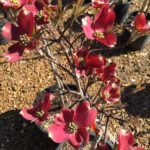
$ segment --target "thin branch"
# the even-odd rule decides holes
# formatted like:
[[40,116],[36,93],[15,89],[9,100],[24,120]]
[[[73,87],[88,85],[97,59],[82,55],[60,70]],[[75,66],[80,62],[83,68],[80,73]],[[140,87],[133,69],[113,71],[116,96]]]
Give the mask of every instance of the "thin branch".
[[[68,54],[67,51],[65,51],[66,48],[64,46],[61,42],[62,42],[61,39],[61,37],[57,39],[56,40],[56,36],[55,33],[51,30],[50,26],[49,29],[52,34],[55,41],[56,42],[63,48],[61,49],[65,55],[66,58],[71,69],[72,67],[72,63]],[[65,33],[65,30],[62,32]],[[47,46],[49,46],[48,43]],[[62,33],[62,35],[63,35],[63,34]]]
[[76,37],[72,42],[71,44],[73,45],[78,39],[84,35],[82,32],[81,34]]
[[70,106],[69,107],[70,109],[76,104],[82,101],[83,99],[84,101],[84,98],[80,98],[82,99],[77,100]]
[[[56,71],[56,67],[54,63],[52,62],[50,62],[50,64],[52,68],[54,75],[55,78],[58,86],[58,88],[61,88],[59,89],[63,88],[60,80],[58,77],[58,75],[57,77],[55,73],[58,71]],[[46,47],[46,49],[48,53],[49,56],[52,57],[53,57],[49,47]],[[61,96],[60,96],[63,107],[65,105],[64,102],[64,98],[62,94]],[[43,40],[44,44],[47,45],[48,44],[46,40]],[[45,36],[43,33],[43,38]],[[60,89],[60,93],[61,95],[61,91]]]
[[74,50],[75,49],[72,45],[64,35],[61,31],[58,25],[58,32],[63,39],[65,40],[69,47],[73,49]]
[[91,101],[94,102],[98,96],[103,86],[101,86],[98,90],[97,92]]
[[108,126],[109,121],[110,117],[111,116],[107,116],[105,128],[104,137],[104,141],[106,144],[106,138]]

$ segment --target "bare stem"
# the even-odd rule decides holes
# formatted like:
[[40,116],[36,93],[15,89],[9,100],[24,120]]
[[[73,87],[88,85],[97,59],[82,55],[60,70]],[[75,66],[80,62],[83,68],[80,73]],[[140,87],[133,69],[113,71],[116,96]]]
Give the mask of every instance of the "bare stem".
[[[62,86],[61,81],[59,78],[56,74],[57,71],[55,70],[57,70],[55,64],[51,61],[50,60],[50,65],[51,65],[54,76],[57,83],[58,88],[61,89],[63,88],[63,84]],[[53,57],[52,53],[49,47],[46,47],[47,52],[50,57]],[[60,95],[61,101],[63,106],[66,105],[64,103],[64,99],[63,95]],[[47,45],[48,44],[46,40],[43,40],[44,44]],[[62,93],[60,89],[59,92],[60,90],[60,94]],[[43,36],[44,37],[45,37],[44,33]]]
[[[59,27],[58,26],[58,31],[61,36],[65,41],[68,45],[69,46],[71,55],[72,61],[74,61],[72,49],[73,51],[75,49],[70,42],[69,40],[68,42],[68,40],[62,33]],[[78,90],[81,94],[82,97],[84,97],[83,91],[81,86],[80,79],[80,78],[76,76],[75,78],[74,78],[78,88]],[[75,74],[75,70],[74,66],[71,66],[72,69]],[[70,56],[69,59],[70,61]],[[73,64],[74,64],[74,63],[73,62]]]
[[98,96],[103,86],[101,86],[98,90],[94,97],[93,97],[92,101],[94,104],[94,102]]
[[105,128],[104,137],[104,141],[106,144],[106,138],[108,125],[110,117],[108,116],[107,116]]

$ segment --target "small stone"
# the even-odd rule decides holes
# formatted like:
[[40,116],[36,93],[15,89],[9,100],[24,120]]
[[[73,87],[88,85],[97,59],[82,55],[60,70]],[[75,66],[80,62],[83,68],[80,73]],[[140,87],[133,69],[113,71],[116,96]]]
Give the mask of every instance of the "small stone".
[[22,126],[24,127],[22,128],[26,128],[27,127],[27,123],[23,122]]
[[137,81],[134,79],[130,79],[130,81],[134,83],[135,82]]
[[2,147],[6,146],[2,143],[1,146]]
[[22,135],[24,132],[23,128],[20,132]]

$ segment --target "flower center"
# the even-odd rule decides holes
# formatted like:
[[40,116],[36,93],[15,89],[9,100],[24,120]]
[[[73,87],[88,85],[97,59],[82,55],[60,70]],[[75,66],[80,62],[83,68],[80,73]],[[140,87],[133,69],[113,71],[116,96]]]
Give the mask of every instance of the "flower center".
[[112,88],[117,88],[117,85],[114,83],[112,83]]
[[19,5],[19,1],[17,0],[10,0],[10,2],[14,4]]
[[85,62],[83,58],[81,57],[80,56],[78,60],[80,65],[83,66]]
[[42,117],[44,115],[44,111],[43,110],[39,108],[36,112],[36,116],[38,117]]
[[77,131],[77,125],[75,123],[71,122],[68,124],[69,132],[74,133],[78,132]]
[[110,97],[110,94],[107,92],[105,92],[105,97],[108,98]]
[[42,10],[41,10],[36,14],[37,20],[40,20],[44,18],[44,14]]
[[97,37],[101,38],[105,38],[104,34],[102,33],[104,32],[96,31],[95,30],[94,36]]
[[24,35],[20,35],[19,37],[21,45],[26,46],[28,45],[31,40],[31,38],[26,34],[22,34]]

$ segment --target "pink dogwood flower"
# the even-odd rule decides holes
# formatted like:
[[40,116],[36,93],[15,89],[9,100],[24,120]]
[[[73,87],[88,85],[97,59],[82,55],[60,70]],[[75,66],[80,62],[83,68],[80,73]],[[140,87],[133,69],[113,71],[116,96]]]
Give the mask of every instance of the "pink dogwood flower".
[[52,5],[47,6],[47,3],[49,2],[42,0],[44,1],[33,1],[31,4],[27,5],[26,4],[23,8],[25,12],[26,11],[30,13],[33,13],[34,19],[36,24],[39,25],[47,24],[49,20],[48,20],[50,15],[47,9],[46,10],[46,6],[49,7],[50,10],[51,6]]
[[106,82],[112,80],[114,80],[116,71],[116,64],[114,63],[109,63],[111,64],[106,64],[102,66],[104,67],[98,68],[97,67],[96,72],[98,76],[99,76],[102,81]]
[[113,82],[110,81],[106,82],[104,87],[102,88],[101,93],[102,98],[108,103],[114,103],[119,101],[120,99],[120,82],[119,81],[117,82]]
[[135,18],[134,25],[135,27],[139,32],[150,31],[150,20],[147,20],[145,14],[143,13],[139,13],[141,14],[137,14]]
[[94,121],[96,118],[97,112],[95,108],[91,108],[89,103],[88,101],[84,101],[80,103],[75,110],[73,110],[65,108],[62,109],[61,114],[56,115],[55,121],[54,124],[50,125],[48,132],[49,132],[49,136],[54,142],[59,143],[66,141],[68,141],[73,147],[78,149],[81,145],[83,143],[87,143],[89,140],[89,134],[87,130],[87,127],[91,125]]
[[91,74],[92,71],[91,68],[87,68],[86,63],[85,65],[85,60],[88,55],[89,51],[90,50],[86,47],[83,46],[81,47],[75,52],[74,53],[74,59],[76,70],[75,68],[76,74],[76,76],[80,77],[81,76],[85,76],[89,74]]
[[44,99],[39,101],[35,106],[31,106],[31,108],[29,109],[23,108],[20,113],[24,119],[25,118],[27,120],[32,121],[30,122],[35,122],[37,124],[41,124],[46,118],[47,120],[47,118],[49,114],[48,112],[51,107],[51,100],[55,99],[54,98],[54,96],[53,95],[49,93],[45,93]]
[[118,150],[145,150],[143,148],[138,146],[134,146],[134,137],[132,133],[130,132],[125,131],[127,130],[121,129],[119,133],[118,148]]
[[115,13],[112,8],[110,8],[107,6],[104,7],[103,6],[95,16],[93,21],[91,18],[92,17],[86,16],[86,17],[82,19],[82,27],[85,34],[87,38],[92,40],[96,40],[109,47],[114,47],[116,44],[117,39],[115,34],[110,31],[112,30],[115,20],[116,16]]
[[4,7],[5,8],[11,7],[16,9],[19,8],[24,5],[28,3],[28,0],[0,0],[0,5]]
[[92,0],[92,6],[96,8],[100,8],[104,6],[109,6],[109,0]]
[[14,62],[20,59],[21,59],[22,56],[25,49],[33,50],[36,46],[36,42],[33,38],[34,26],[34,22],[33,15],[34,14],[30,13],[25,12],[27,11],[21,10],[17,18],[17,25],[15,25],[11,23],[7,23],[3,26],[2,31],[2,36],[8,40],[12,40],[17,41],[17,42],[8,48],[8,52],[4,53],[4,55],[8,60],[10,62]]
[[94,54],[90,53],[89,49],[86,47],[82,46],[82,48],[81,46],[75,54],[74,52],[74,57],[76,68],[77,71],[76,71],[79,76],[87,76],[93,73],[93,71],[97,68],[102,68],[102,66],[106,64],[106,58],[100,55],[96,54]]

